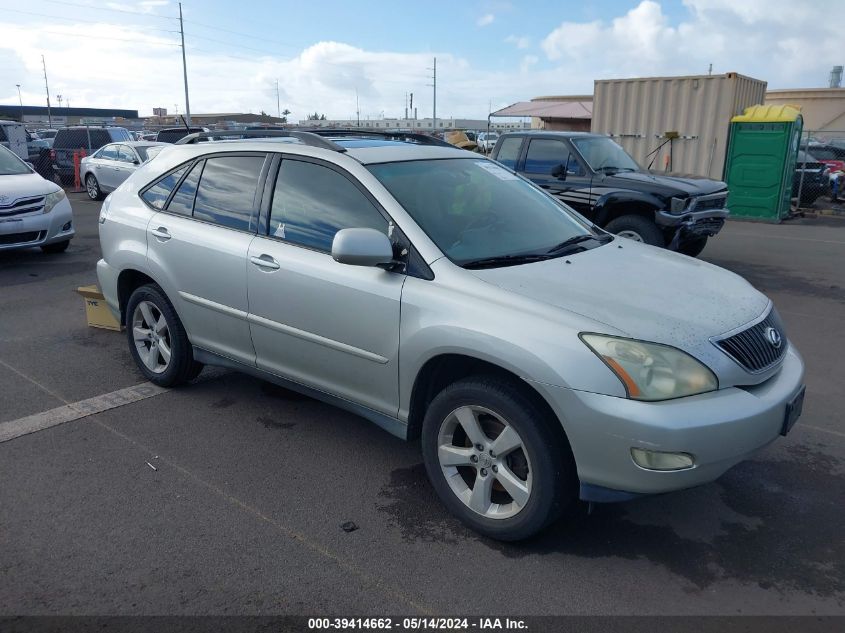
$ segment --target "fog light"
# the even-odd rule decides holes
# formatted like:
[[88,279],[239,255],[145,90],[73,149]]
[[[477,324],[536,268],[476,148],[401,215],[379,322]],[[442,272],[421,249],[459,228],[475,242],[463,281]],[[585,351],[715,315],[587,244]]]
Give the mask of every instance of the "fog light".
[[70,230],[72,224],[71,220],[63,225],[61,230],[63,231],[67,231]]
[[687,453],[679,452],[665,452],[653,451],[635,447],[631,449],[631,455],[635,463],[642,468],[650,470],[667,471],[682,470],[692,468],[694,464],[694,460],[693,456]]

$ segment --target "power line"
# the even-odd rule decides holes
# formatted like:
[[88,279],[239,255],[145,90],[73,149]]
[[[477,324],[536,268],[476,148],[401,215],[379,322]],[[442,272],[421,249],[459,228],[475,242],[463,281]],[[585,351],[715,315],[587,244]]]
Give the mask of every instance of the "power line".
[[70,6],[96,11],[104,11],[111,12],[134,15],[145,17],[152,17],[169,20],[179,20],[176,17],[163,15],[152,12],[147,12],[133,11],[125,9],[120,9],[109,7],[105,7],[94,5],[69,2],[62,0],[43,0],[46,2]]

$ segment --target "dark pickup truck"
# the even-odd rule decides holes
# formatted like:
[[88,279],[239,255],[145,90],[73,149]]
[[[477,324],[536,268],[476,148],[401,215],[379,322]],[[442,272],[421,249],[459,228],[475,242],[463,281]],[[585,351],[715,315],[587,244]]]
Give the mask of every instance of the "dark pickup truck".
[[489,156],[526,177],[599,226],[618,235],[695,256],[703,250],[708,239],[720,231],[729,213],[726,204],[728,191],[724,182],[692,176],[681,176],[644,170],[613,140],[603,135],[575,132],[528,131],[503,134]]

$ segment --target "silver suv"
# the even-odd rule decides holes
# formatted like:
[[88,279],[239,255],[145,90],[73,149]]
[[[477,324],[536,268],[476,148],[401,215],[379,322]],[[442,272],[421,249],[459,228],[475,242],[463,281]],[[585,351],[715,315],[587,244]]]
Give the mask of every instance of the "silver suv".
[[130,352],[147,380],[170,387],[192,380],[205,364],[227,366],[311,395],[364,416],[402,439],[419,439],[431,483],[449,510],[477,531],[498,539],[523,539],[543,528],[579,499],[602,503],[685,488],[714,480],[739,461],[788,431],[802,410],[804,367],[770,301],[735,274],[701,261],[608,235],[519,175],[486,158],[409,135],[402,139],[336,134],[290,133],[290,138],[195,143],[204,135],[192,135],[141,167],[104,202],[100,218],[99,280],[108,304],[126,327]]

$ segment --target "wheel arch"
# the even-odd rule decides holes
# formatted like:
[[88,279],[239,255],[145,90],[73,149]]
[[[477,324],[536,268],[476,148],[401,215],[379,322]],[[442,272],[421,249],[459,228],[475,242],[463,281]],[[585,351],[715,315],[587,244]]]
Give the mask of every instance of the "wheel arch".
[[655,197],[647,194],[632,193],[623,195],[610,194],[599,199],[595,207],[595,223],[602,227],[606,226],[609,222],[624,215],[640,215],[653,220],[655,212],[663,207],[661,201]]
[[155,280],[146,273],[133,268],[126,268],[119,273],[117,281],[117,285],[118,303],[120,311],[120,320],[121,324],[126,324],[126,309],[129,299],[134,291],[141,286],[149,284],[154,284],[160,287],[162,286]]
[[569,446],[569,441],[565,431],[553,408],[543,395],[514,371],[499,364],[460,352],[439,353],[428,359],[417,372],[411,392],[408,414],[407,439],[414,440],[420,437],[423,419],[429,404],[444,388],[460,379],[475,375],[482,376],[493,376],[510,382],[546,414],[563,441]]

